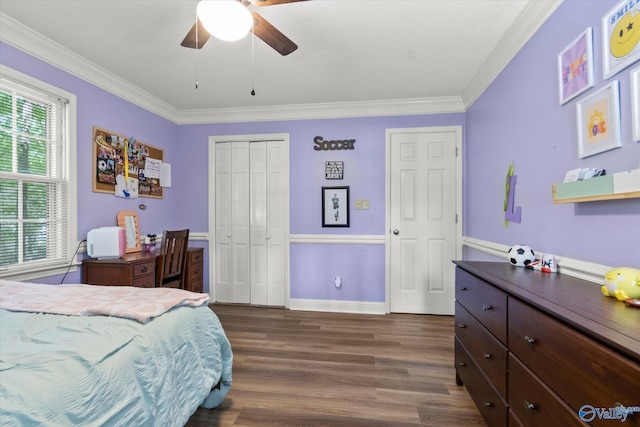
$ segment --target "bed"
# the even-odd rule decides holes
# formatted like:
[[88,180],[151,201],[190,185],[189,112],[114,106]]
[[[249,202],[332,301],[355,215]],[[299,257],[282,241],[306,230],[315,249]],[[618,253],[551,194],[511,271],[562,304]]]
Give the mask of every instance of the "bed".
[[0,426],[36,425],[59,426],[79,425],[88,426],[183,426],[199,406],[213,408],[221,403],[231,386],[232,354],[229,342],[217,317],[207,305],[208,296],[176,289],[142,288],[82,285],[48,285],[0,280]]

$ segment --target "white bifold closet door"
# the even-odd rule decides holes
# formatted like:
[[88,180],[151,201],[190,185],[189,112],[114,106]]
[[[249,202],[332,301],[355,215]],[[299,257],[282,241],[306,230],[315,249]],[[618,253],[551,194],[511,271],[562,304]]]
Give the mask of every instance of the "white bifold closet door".
[[225,302],[283,306],[285,301],[288,260],[288,153],[284,141],[240,141],[216,143],[216,209],[216,251],[215,284],[217,301]]

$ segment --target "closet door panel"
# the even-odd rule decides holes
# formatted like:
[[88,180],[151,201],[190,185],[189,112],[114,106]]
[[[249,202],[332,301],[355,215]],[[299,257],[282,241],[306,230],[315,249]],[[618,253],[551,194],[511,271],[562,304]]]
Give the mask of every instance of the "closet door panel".
[[215,215],[215,276],[216,301],[233,302],[233,259],[231,242],[232,222],[231,203],[225,203],[226,200],[231,200],[232,178],[231,168],[232,164],[231,158],[232,152],[230,143],[220,143],[215,146],[216,153],[215,174],[215,190],[216,194]]
[[266,241],[267,237],[267,176],[266,141],[250,143],[250,167],[251,173],[250,192],[251,196],[250,205],[251,249],[251,304],[268,305],[267,275],[268,271],[268,255]]
[[287,257],[288,239],[288,202],[289,198],[288,189],[288,152],[285,148],[285,141],[268,141],[266,155],[267,177],[266,183],[267,203],[267,224],[266,241],[268,257],[268,292],[268,305],[285,305],[286,286],[288,267]]

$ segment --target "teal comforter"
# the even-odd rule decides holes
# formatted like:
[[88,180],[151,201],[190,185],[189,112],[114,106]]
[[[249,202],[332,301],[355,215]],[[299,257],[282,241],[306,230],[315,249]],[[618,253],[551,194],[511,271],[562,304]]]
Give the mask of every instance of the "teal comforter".
[[[133,320],[106,316],[74,316],[12,312],[0,309],[0,426],[183,426],[199,406],[213,407],[220,403],[231,386],[232,352],[229,342],[216,315],[206,305],[197,307],[176,307],[145,324]],[[221,389],[211,390],[221,380]]]

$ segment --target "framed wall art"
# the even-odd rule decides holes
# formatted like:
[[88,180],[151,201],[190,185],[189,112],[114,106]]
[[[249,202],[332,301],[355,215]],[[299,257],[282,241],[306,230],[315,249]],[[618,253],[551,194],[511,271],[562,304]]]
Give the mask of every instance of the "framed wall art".
[[635,2],[627,0],[620,1],[602,17],[603,69],[603,75],[606,80],[640,59],[640,2]]
[[640,66],[630,72],[631,92],[632,114],[632,133],[633,141],[640,142]]
[[562,105],[586,91],[594,85],[593,49],[592,36],[593,32],[590,26],[587,30],[569,44],[558,56],[559,104]]
[[339,187],[322,187],[322,227],[349,227],[349,186],[343,186]]
[[619,90],[618,81],[613,81],[588,97],[576,103],[577,115],[578,147],[579,158],[584,158],[610,150],[621,146]]

